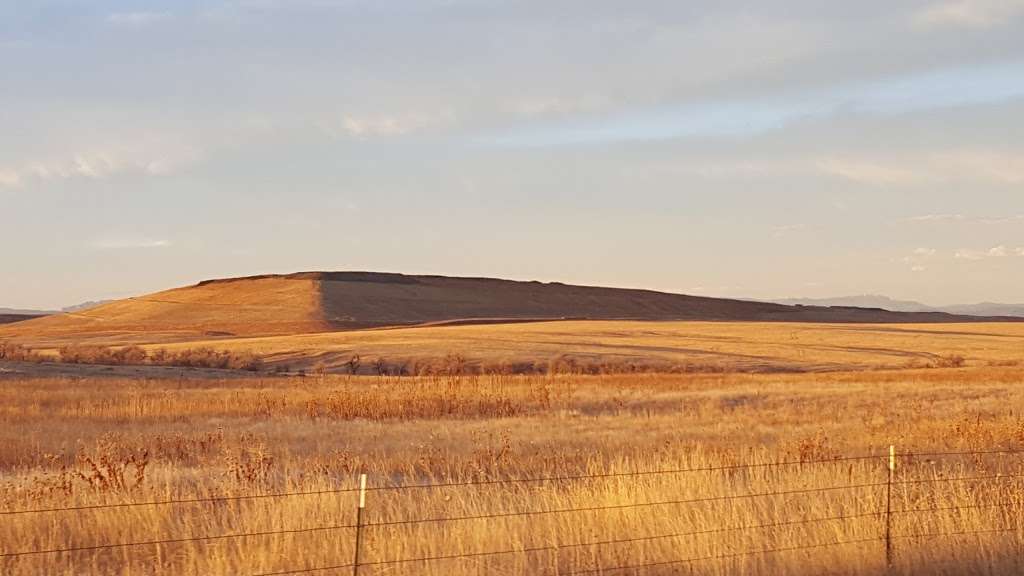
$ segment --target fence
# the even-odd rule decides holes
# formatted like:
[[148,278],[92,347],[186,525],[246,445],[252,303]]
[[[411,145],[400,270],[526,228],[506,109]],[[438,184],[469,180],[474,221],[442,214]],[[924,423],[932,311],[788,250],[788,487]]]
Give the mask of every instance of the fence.
[[[394,568],[401,573],[421,573],[432,563],[477,559],[527,558],[543,553],[554,554],[555,561],[546,565],[531,564],[531,573],[551,573],[556,575],[642,573],[658,569],[856,545],[875,546],[890,567],[898,560],[903,542],[939,538],[1024,533],[1016,517],[1024,503],[1019,495],[1024,483],[1024,451],[1004,450],[954,452],[898,453],[892,447],[888,454],[683,468],[433,483],[367,486],[367,475],[360,475],[358,487],[332,489],[110,503],[0,511],[0,519],[38,515],[85,513],[91,511],[210,504],[225,505],[247,501],[271,501],[329,495],[351,499],[355,514],[352,522],[282,529],[247,531],[20,550],[0,551],[0,573],[17,569],[16,562],[29,558],[70,557],[72,564],[88,565],[81,555],[116,549],[128,550],[184,544],[280,537],[287,535],[319,535],[332,542],[349,540],[350,555],[340,562],[304,564],[305,551],[296,549],[284,569],[250,572],[255,576],[337,573],[363,576]],[[768,511],[777,515],[788,509],[777,502],[821,496],[827,510],[841,495],[857,506],[843,504],[838,513],[811,515],[755,523],[711,524],[707,516],[693,522],[689,529],[586,539],[558,539],[546,543],[477,550],[437,550],[429,554],[365,559],[367,537],[374,536],[376,552],[392,550],[383,531],[415,526],[442,531],[453,524],[518,519],[534,522],[539,518],[620,511],[642,512],[651,516],[677,515],[679,508],[715,504],[745,508],[756,502],[775,501]],[[684,498],[636,499],[627,502],[545,507],[409,518],[374,516],[374,503],[384,496],[404,496],[490,487],[501,491],[492,501],[511,490],[558,489],[559,485],[613,481],[631,483],[643,478],[673,478],[724,473],[749,483],[761,471],[795,469],[785,477],[815,478],[814,469],[848,465],[848,482],[725,494],[702,494]],[[695,555],[617,562],[595,555],[577,565],[561,556],[567,551],[611,547],[635,547],[658,541],[686,542],[701,536],[762,534],[770,531],[829,524],[833,538],[781,546],[760,546]],[[1006,512],[1000,526],[942,524],[941,529],[909,531],[894,523],[903,517],[984,509]],[[941,499],[952,491],[952,486],[961,486],[956,499]],[[958,466],[935,466],[935,461],[958,461]],[[515,539],[528,536],[529,525]],[[391,506],[391,512],[402,512],[402,507]],[[474,529],[488,530],[486,523]]]

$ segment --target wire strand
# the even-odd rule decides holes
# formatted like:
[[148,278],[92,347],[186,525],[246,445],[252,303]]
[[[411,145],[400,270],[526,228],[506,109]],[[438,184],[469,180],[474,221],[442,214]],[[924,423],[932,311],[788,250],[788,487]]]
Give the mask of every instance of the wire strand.
[[[457,487],[528,483],[559,482],[591,479],[692,473],[802,465],[817,465],[878,459],[884,456],[855,456],[835,459],[828,459],[801,461],[790,461],[705,467],[650,470],[583,475],[567,475],[512,479],[501,479],[457,482],[367,487],[366,492],[397,491],[415,489],[435,489]],[[0,516],[26,514],[92,510],[110,508],[119,508],[248,500],[259,499],[351,493],[359,492],[360,488],[340,488],[325,490],[284,492],[250,495],[226,496],[119,503],[0,511]]]
[[[628,477],[693,473],[809,465],[820,465],[886,459],[888,455],[863,455],[857,456],[803,461],[799,460],[689,468],[619,472],[613,473],[569,475],[454,482],[367,487],[367,492],[394,491],[417,489],[436,489],[457,487],[554,482]],[[340,488],[326,490],[285,492],[249,495],[209,497],[75,506],[0,511],[0,516],[28,514],[151,506],[237,501],[290,497],[353,493],[358,492],[360,488]],[[989,455],[994,454],[1024,454],[1024,451],[997,450],[990,451],[911,453],[897,454],[901,458],[941,456]]]
[[559,573],[567,576],[583,574],[603,573],[613,571],[683,564],[705,561],[727,559],[747,556],[825,548],[835,546],[873,542],[885,540],[879,537],[827,542],[808,545],[766,549],[751,550],[735,553],[713,555],[674,560],[620,566],[578,570]]
[[38,550],[0,553],[0,558],[19,557],[34,555],[53,554],[131,547],[171,544],[204,541],[291,534],[308,533],[356,528],[355,524],[339,525],[257,532],[205,536],[119,543]]
[[313,491],[289,492],[232,496],[220,496],[200,498],[159,500],[155,501],[135,502],[87,505],[63,507],[28,509],[20,510],[0,511],[0,516],[75,511],[153,506],[220,502],[225,501],[233,501],[319,495],[347,493],[357,492],[358,488]]
[[1018,526],[989,529],[943,532],[918,533],[892,536],[895,539],[916,539],[938,537],[985,534],[1014,532],[1018,532],[1024,530],[1024,526]]
[[974,509],[997,508],[1003,508],[1013,506],[1019,506],[1024,505],[1024,502],[1018,501],[1001,502],[984,504],[977,504],[961,506],[929,507],[931,508],[917,508],[894,510],[890,512],[893,514],[918,513],[963,510]]
[[[754,498],[792,495],[845,490],[851,490],[887,486],[886,482],[854,484],[791,490],[686,499],[635,503],[615,505],[552,509],[548,510],[534,510],[461,516],[453,516],[366,523],[363,527],[378,527],[500,518],[507,517],[528,516],[624,509],[670,505],[679,505]],[[1023,477],[1024,474],[1006,475],[999,475],[941,478],[916,479],[893,482],[892,485],[907,485],[946,482],[969,481]]]
[[[1018,473],[1014,474],[998,474],[978,476],[937,477],[929,478],[913,479],[897,481],[890,483],[894,486],[901,485],[940,483],[985,480],[993,480],[1012,479],[1024,477],[1024,473]],[[880,483],[884,485],[887,483]]]
[[[874,511],[850,515],[839,515],[790,521],[726,527],[694,531],[605,540],[509,549],[494,551],[486,551],[378,561],[361,563],[360,566],[377,566],[467,558],[538,552],[574,548],[611,545],[712,534],[725,532],[777,528],[823,522],[844,520],[878,516],[881,512]],[[277,576],[331,570],[352,567],[352,564],[346,564],[258,574],[257,576]]]
[[915,452],[899,453],[896,454],[897,458],[928,457],[963,456],[970,455],[1024,455],[1024,450],[1008,449],[1001,449],[999,450],[971,451],[953,451],[925,452],[913,453]]
[[734,495],[658,501],[612,505],[525,511],[485,514],[465,516],[453,516],[367,523],[363,527],[379,527],[418,524],[512,517],[544,515],[568,513],[628,509],[659,506],[678,505],[768,497],[868,488],[885,486],[887,483],[867,483],[863,484],[846,485]]
[[368,488],[376,491],[389,490],[422,489],[509,484],[553,482],[611,478],[708,472],[806,465],[818,465],[889,458],[888,456],[876,455],[859,456],[801,461],[797,460],[774,462],[700,467],[590,474],[551,476],[542,477],[501,479],[428,484],[387,486]]

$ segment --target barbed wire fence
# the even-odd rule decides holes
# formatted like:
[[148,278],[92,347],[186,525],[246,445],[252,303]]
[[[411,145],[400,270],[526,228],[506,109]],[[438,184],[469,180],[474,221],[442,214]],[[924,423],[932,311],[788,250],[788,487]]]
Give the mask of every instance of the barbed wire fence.
[[[891,446],[888,454],[667,469],[412,484],[368,485],[368,475],[360,475],[358,488],[279,492],[247,495],[233,495],[6,510],[0,510],[0,519],[20,516],[145,507],[167,507],[197,504],[282,499],[323,495],[350,495],[357,501],[354,522],[283,529],[186,536],[144,540],[22,550],[0,550],[0,563],[31,557],[57,557],[70,554],[228,540],[240,540],[299,534],[347,533],[353,544],[351,561],[255,573],[251,576],[279,576],[293,574],[346,573],[358,576],[378,567],[404,567],[402,573],[416,573],[416,566],[449,560],[528,556],[540,553],[642,543],[728,533],[745,533],[826,523],[845,523],[855,520],[875,519],[881,523],[877,535],[834,539],[788,546],[756,548],[650,562],[556,569],[557,576],[584,574],[610,574],[715,561],[848,546],[874,544],[884,550],[886,563],[891,567],[898,556],[897,542],[948,537],[1024,532],[1024,524],[1015,519],[1007,525],[966,530],[902,532],[893,529],[893,519],[909,515],[968,510],[1012,508],[1019,512],[1024,503],[1021,499],[967,502],[951,506],[893,506],[893,491],[912,486],[926,487],[939,494],[945,485],[984,482],[1024,481],[1024,467],[1009,473],[1004,472],[947,476],[938,474],[923,478],[901,477],[899,471],[918,462],[942,458],[975,458],[1002,456],[1024,456],[1024,450],[996,450],[899,453]],[[856,491],[881,491],[881,504],[877,508],[789,520],[717,526],[696,526],[691,530],[579,541],[573,540],[534,546],[522,546],[488,550],[449,552],[441,550],[432,555],[363,560],[363,540],[365,533],[387,527],[445,525],[458,522],[565,515],[570,513],[650,509],[721,502],[741,502],[769,498],[850,493]],[[822,486],[588,506],[554,507],[487,513],[378,520],[366,519],[375,494],[442,490],[486,486],[516,486],[630,478],[793,467],[812,467],[856,462],[879,465],[883,472],[875,482],[852,482]],[[296,550],[296,558],[302,558],[301,550]]]

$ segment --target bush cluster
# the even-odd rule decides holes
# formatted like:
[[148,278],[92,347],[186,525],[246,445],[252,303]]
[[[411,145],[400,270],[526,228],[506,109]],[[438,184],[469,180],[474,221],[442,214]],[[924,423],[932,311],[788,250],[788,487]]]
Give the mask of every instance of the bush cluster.
[[258,371],[263,368],[263,362],[261,358],[253,353],[246,351],[240,352],[218,351],[208,347],[199,347],[180,350],[176,352],[163,349],[156,349],[150,357],[150,363],[159,365],[210,368],[233,369],[239,370]]
[[706,363],[693,363],[651,362],[639,363],[627,361],[587,361],[564,355],[545,360],[532,361],[528,360],[488,362],[473,361],[460,354],[450,353],[442,358],[392,361],[380,357],[371,362],[372,372],[362,372],[390,376],[461,376],[484,375],[611,375],[653,373],[717,373],[742,371],[730,366]]
[[46,357],[34,351],[19,344],[0,341],[0,360],[31,362],[42,362],[46,361]]
[[208,347],[189,348],[178,351],[169,351],[165,349],[157,349],[151,353],[138,346],[128,346],[117,348],[89,345],[70,345],[61,347],[58,351],[59,360],[66,363],[114,365],[149,365],[228,369],[255,371],[262,369],[263,365],[261,358],[250,352],[240,352],[218,351]]
[[77,364],[128,365],[136,365],[145,363],[147,359],[147,352],[139,346],[129,346],[118,348],[112,348],[94,345],[67,345],[59,348],[58,353],[61,362]]

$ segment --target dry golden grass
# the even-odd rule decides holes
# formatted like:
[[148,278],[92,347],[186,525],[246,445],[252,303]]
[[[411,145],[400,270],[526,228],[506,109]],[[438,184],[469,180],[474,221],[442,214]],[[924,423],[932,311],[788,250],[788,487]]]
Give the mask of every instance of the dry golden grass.
[[202,346],[232,351],[251,351],[273,363],[309,368],[318,362],[342,371],[351,356],[360,355],[365,365],[377,358],[412,369],[453,354],[464,357],[471,366],[494,368],[533,366],[542,368],[568,359],[580,367],[623,366],[669,370],[792,371],[939,366],[961,356],[968,365],[1024,362],[1024,323],[998,323],[939,325],[897,325],[600,321],[564,322],[409,328],[193,342],[167,345],[170,350]]
[[[379,361],[391,372],[419,373],[445,371],[453,356],[466,371],[527,372],[614,372],[631,371],[692,372],[736,371],[755,372],[790,371],[820,371],[958,366],[1014,365],[1024,363],[1024,323],[924,324],[834,324],[595,321],[560,321],[533,323],[404,328],[240,338],[186,339],[131,333],[118,333],[88,340],[91,345],[123,346],[129,342],[140,345],[150,354],[184,354],[201,349],[260,357],[266,367],[310,371],[319,366],[334,372],[346,372],[353,357],[361,358],[360,373],[373,374]],[[11,342],[27,345],[35,353],[58,359],[63,340],[21,337]]]
[[29,322],[0,326],[0,339],[25,336],[26,332],[64,342],[97,343],[132,341],[136,339],[178,340],[208,337],[213,333],[252,334],[280,334],[330,329],[330,325],[323,320],[316,282],[312,280],[264,278],[231,284],[230,289],[209,285],[178,288],[138,297],[115,301],[82,311],[43,317]]
[[[368,472],[372,486],[687,468],[881,454],[891,442],[904,452],[983,450],[1024,447],[1024,369],[1012,367],[795,374],[468,376],[418,378],[326,376],[301,378],[187,379],[0,379],[0,511],[201,497],[353,488],[359,471]],[[878,516],[583,547],[569,544],[872,513],[885,503],[880,485],[853,489],[696,503],[367,528],[363,561],[561,545],[559,550],[365,567],[359,574],[567,574],[571,571],[863,539],[871,542],[637,569],[626,574],[780,574],[875,574],[885,569]],[[370,492],[366,520],[372,522],[616,505],[879,483],[886,479],[883,462],[871,460],[709,472]],[[329,526],[354,522],[355,494],[336,494],[0,516],[0,553],[100,544]],[[1023,532],[1015,528],[1023,503],[1020,478],[1005,476],[998,479],[897,485],[892,508],[944,508],[983,504],[992,506],[894,516],[895,534],[1011,529],[1007,532],[897,541],[895,573],[1019,574]],[[1,574],[248,574],[350,563],[353,531],[339,529],[0,559]],[[1020,455],[902,460],[896,481],[1022,473]]]

